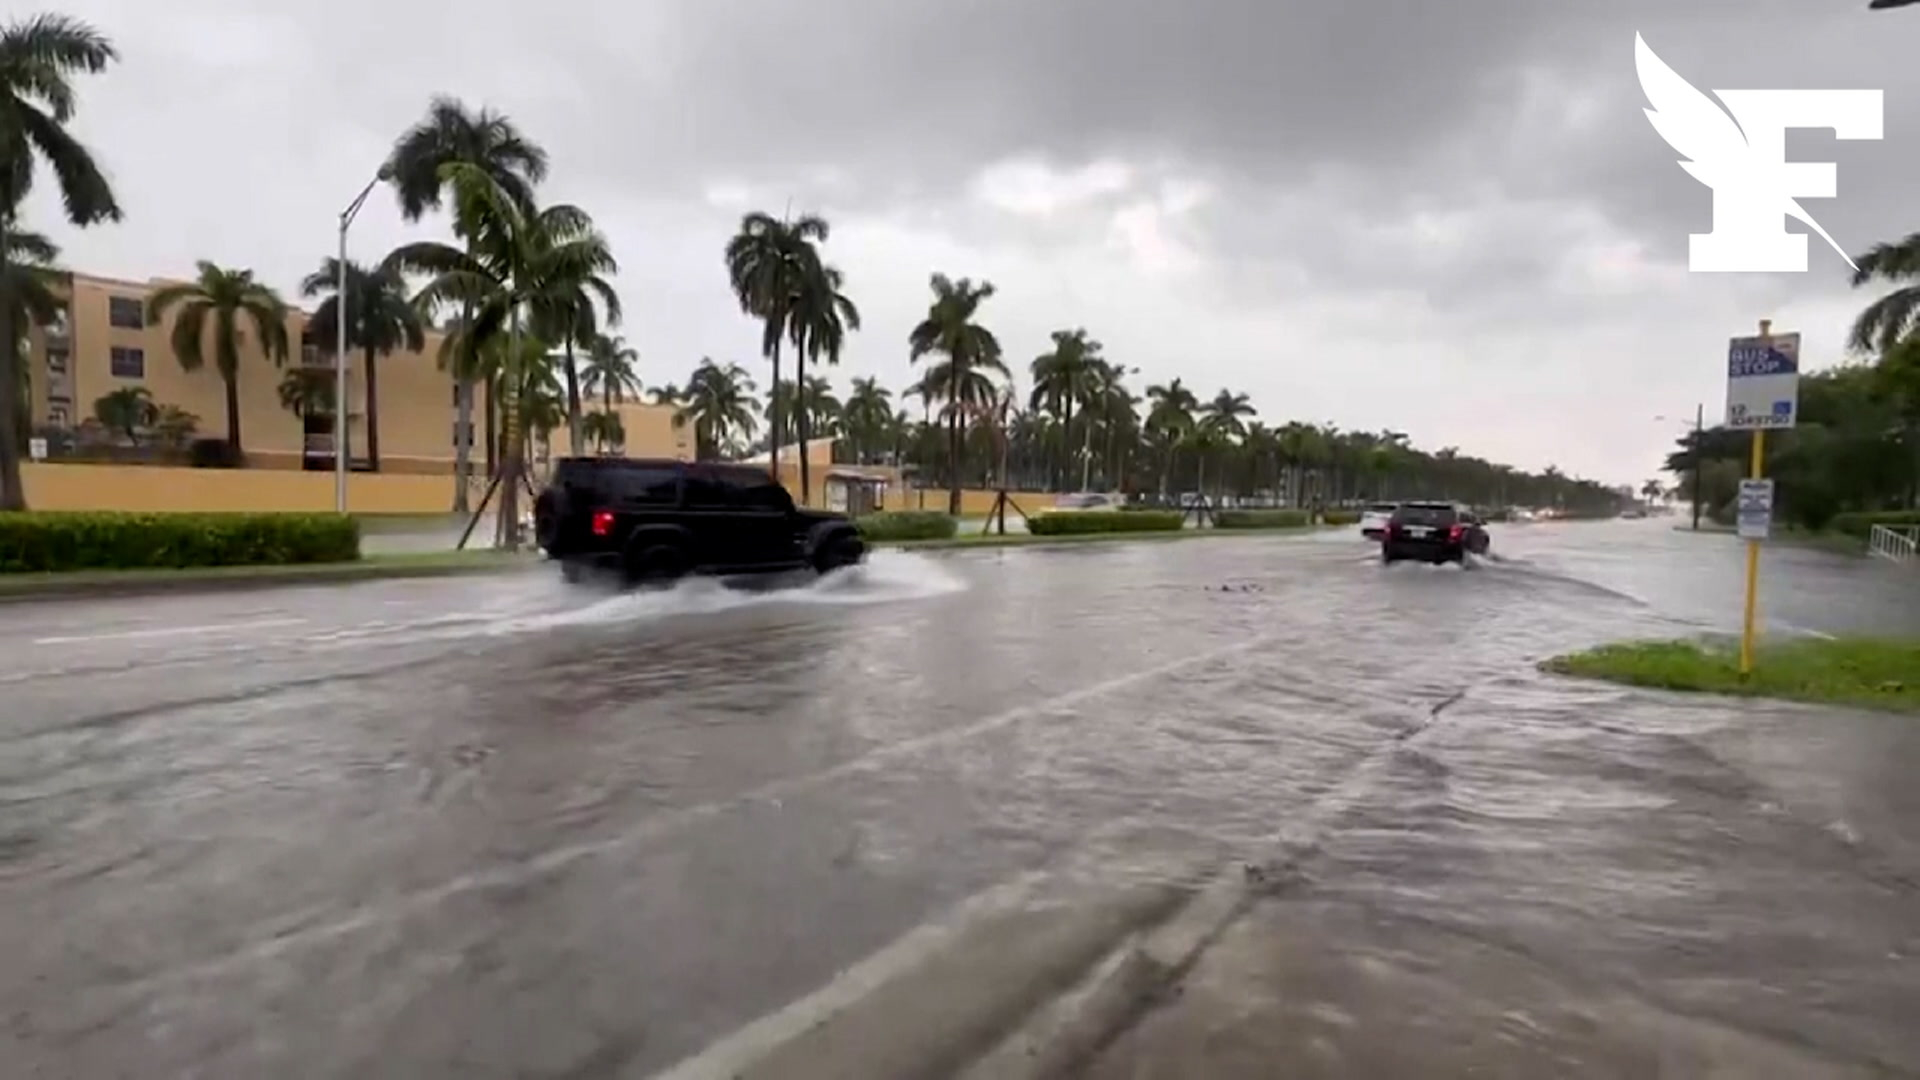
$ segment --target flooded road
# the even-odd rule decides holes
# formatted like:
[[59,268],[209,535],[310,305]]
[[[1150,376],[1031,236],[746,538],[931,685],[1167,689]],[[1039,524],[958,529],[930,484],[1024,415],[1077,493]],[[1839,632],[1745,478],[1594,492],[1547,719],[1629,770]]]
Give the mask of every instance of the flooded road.
[[[1550,679],[1533,661],[1606,639],[1732,630],[1738,617],[1740,549],[1730,537],[1681,535],[1655,522],[1495,527],[1493,560],[1475,570],[1382,565],[1353,534],[881,555],[858,573],[787,593],[733,592],[705,582],[660,595],[604,596],[564,588],[547,573],[144,600],[10,605],[0,620],[0,956],[1,1061],[11,1076],[644,1076],[704,1051],[958,905],[1027,879],[1064,895],[1168,878],[1210,859],[1288,866],[1290,903],[1319,906],[1327,933],[1378,946],[1383,924],[1416,921],[1635,993],[1652,1013],[1702,1017],[1842,1063],[1920,1072],[1920,973],[1920,724],[1895,716],[1663,697]],[[1920,579],[1884,564],[1781,548],[1767,556],[1763,617],[1772,633],[1920,632]],[[1517,984],[1462,965],[1447,989],[1463,1025],[1503,1011]]]

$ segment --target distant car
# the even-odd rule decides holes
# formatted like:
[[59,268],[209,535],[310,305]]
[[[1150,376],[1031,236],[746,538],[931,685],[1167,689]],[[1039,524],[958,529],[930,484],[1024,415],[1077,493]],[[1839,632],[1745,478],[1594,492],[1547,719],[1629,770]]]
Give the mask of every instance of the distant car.
[[1439,564],[1450,562],[1465,564],[1467,554],[1485,555],[1490,547],[1490,539],[1484,526],[1471,510],[1454,502],[1404,502],[1390,517],[1382,543],[1382,562],[1417,561]]
[[1389,520],[1400,504],[1388,502],[1370,504],[1362,512],[1359,525],[1362,535],[1369,539],[1379,540],[1385,536]]
[[1099,493],[1071,493],[1058,496],[1053,506],[1041,508],[1039,512],[1043,514],[1119,510],[1124,503],[1123,499]]
[[787,491],[763,469],[749,466],[595,456],[563,458],[556,464],[550,484],[535,500],[535,540],[550,558],[560,561],[567,581],[580,580],[592,568],[613,570],[629,584],[665,584],[691,574],[742,575],[811,569],[823,573],[862,562],[867,551],[859,532],[845,515],[796,507]]

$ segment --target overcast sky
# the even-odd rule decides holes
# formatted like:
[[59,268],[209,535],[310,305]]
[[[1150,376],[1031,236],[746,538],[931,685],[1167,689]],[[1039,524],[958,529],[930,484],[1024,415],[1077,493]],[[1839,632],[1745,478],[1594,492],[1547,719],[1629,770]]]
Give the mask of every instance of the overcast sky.
[[[1864,0],[1016,0],[578,0],[574,3],[206,0],[73,0],[57,9],[90,20],[116,40],[123,62],[85,85],[77,129],[109,168],[127,215],[123,224],[80,232],[60,227],[45,184],[29,214],[58,238],[73,269],[136,278],[189,274],[196,258],[250,268],[287,292],[333,248],[335,216],[436,92],[506,111],[553,156],[545,198],[582,204],[606,231],[623,266],[618,281],[647,382],[681,381],[700,356],[742,362],[766,383],[755,332],[728,291],[720,249],[746,209],[815,211],[834,224],[828,254],[866,318],[834,380],[870,373],[897,387],[908,381],[906,331],[924,313],[930,272],[991,279],[1000,289],[984,310],[1021,377],[1054,328],[1086,326],[1143,386],[1180,375],[1204,397],[1224,386],[1250,393],[1269,424],[1293,419],[1408,432],[1417,443],[1622,483],[1651,476],[1680,426],[1653,419],[1723,412],[1725,340],[1770,315],[1778,330],[1803,330],[1809,367],[1842,363],[1845,327],[1869,294],[1848,289],[1846,264],[1814,238],[1805,275],[1689,275],[1686,236],[1710,228],[1710,198],[1646,121],[1633,63],[1634,32],[1700,89],[1864,87],[1887,91],[1885,141],[1843,143],[1816,131],[1788,136],[1794,159],[1839,162],[1839,198],[1802,203],[1851,253],[1917,229],[1920,9],[1868,13]],[[387,194],[374,198],[352,233],[352,254],[367,260],[442,221],[408,229]]]

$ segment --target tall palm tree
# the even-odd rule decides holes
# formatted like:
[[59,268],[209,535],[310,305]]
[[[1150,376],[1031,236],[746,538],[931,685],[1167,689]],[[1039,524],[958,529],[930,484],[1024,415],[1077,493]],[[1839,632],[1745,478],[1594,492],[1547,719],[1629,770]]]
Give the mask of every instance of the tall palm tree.
[[105,427],[124,436],[130,445],[138,445],[141,431],[151,426],[157,416],[157,409],[150,392],[145,386],[128,386],[113,390],[94,401],[94,417]]
[[[339,288],[340,268],[337,258],[329,257],[300,284],[305,297],[327,296],[314,311],[308,326],[321,347],[336,354],[345,349],[360,348],[363,352],[367,422],[366,441],[369,468],[377,472],[380,468],[377,357],[398,351],[419,352],[425,348],[425,327],[422,313],[409,299],[406,280],[400,269],[386,264],[367,268],[349,260],[346,269],[348,342],[343,346],[333,340],[338,334],[340,298],[335,294]],[[350,452],[346,424],[336,416],[336,436],[343,452]]]
[[148,297],[146,313],[148,325],[158,325],[172,314],[171,348],[183,371],[199,371],[207,362],[205,349],[211,339],[214,366],[225,386],[228,452],[237,462],[243,454],[238,384],[240,376],[241,318],[250,321],[267,359],[279,367],[288,355],[287,306],[271,288],[255,280],[251,270],[227,270],[206,261],[200,261],[197,281],[165,286]]
[[[60,288],[63,272],[57,266],[58,250],[45,236],[16,229],[5,233],[5,242],[9,249],[0,260],[0,271],[6,275],[0,282],[0,297],[9,309],[5,319],[16,340],[8,355],[24,358],[27,354],[30,327],[52,325],[59,321],[65,310]],[[13,410],[15,422],[10,452],[17,456],[27,450],[32,423],[30,370],[24,362],[16,364],[13,385],[18,389]],[[5,366],[0,364],[0,377],[5,377]]]
[[806,431],[831,436],[839,435],[844,415],[844,406],[826,378],[816,375],[796,378],[794,400],[804,443]]
[[[529,210],[534,204],[534,187],[546,177],[548,162],[546,151],[525,137],[508,116],[483,108],[474,113],[456,98],[441,96],[431,100],[426,117],[398,137],[387,161],[392,183],[405,220],[415,221],[441,206],[447,186],[441,171],[444,165],[460,161],[486,172],[508,197]],[[462,341],[456,346],[467,354],[447,357],[442,367],[453,372],[456,380],[457,420],[464,437],[456,446],[454,512],[466,512],[471,478],[471,440],[475,377],[485,366],[472,354],[478,342]],[[493,436],[498,417],[497,394],[489,393],[486,451],[490,469],[497,446]]]
[[455,200],[455,233],[467,239],[467,250],[432,241],[407,244],[389,254],[385,265],[396,270],[431,275],[414,302],[428,312],[448,305],[471,314],[465,325],[468,348],[483,349],[501,337],[510,341],[497,377],[502,389],[499,406],[510,430],[503,433],[505,448],[499,484],[502,495],[500,523],[502,544],[513,550],[519,546],[518,493],[525,467],[520,409],[513,396],[525,389],[528,365],[539,363],[518,344],[531,313],[549,298],[611,268],[612,260],[605,241],[582,210],[562,204],[535,211],[519,204],[487,171],[466,162],[452,162],[441,168]]
[[1074,409],[1092,396],[1094,374],[1093,365],[1099,358],[1101,343],[1091,340],[1086,329],[1054,330],[1051,350],[1035,358],[1030,365],[1034,385],[1030,397],[1029,407],[1036,410],[1043,409],[1061,419],[1061,439],[1056,460],[1056,486],[1062,489],[1067,485],[1069,473],[1067,458],[1072,442]]
[[1897,283],[1897,287],[1871,304],[1856,318],[1849,337],[1849,347],[1856,351],[1884,355],[1904,340],[1920,332],[1920,231],[1897,242],[1877,245],[1856,260],[1857,269],[1852,278],[1852,285],[1857,288],[1876,280]]
[[14,20],[0,30],[0,511],[26,509],[20,464],[25,442],[26,395],[22,388],[26,372],[21,342],[26,328],[16,319],[35,302],[23,294],[52,260],[52,246],[32,233],[24,246],[13,238],[22,230],[18,217],[42,159],[52,168],[69,222],[79,228],[123,217],[110,185],[88,149],[67,130],[77,108],[72,76],[101,72],[118,57],[109,39],[85,23],[62,15],[45,14]]
[[888,436],[894,417],[891,392],[880,385],[876,378],[862,377],[853,380],[850,392],[842,408],[843,424],[847,438],[851,442],[856,463],[865,464]]
[[1179,377],[1166,384],[1149,386],[1147,393],[1150,406],[1147,422],[1147,430],[1156,437],[1163,449],[1161,492],[1163,497],[1169,494],[1178,448],[1194,430],[1196,425],[1195,415],[1199,407],[1198,399]]
[[926,317],[909,332],[910,360],[914,362],[936,353],[946,358],[937,372],[928,371],[929,390],[945,398],[949,435],[950,470],[949,483],[949,513],[958,516],[961,505],[962,418],[965,405],[981,403],[983,388],[990,397],[993,385],[990,372],[1009,378],[997,337],[976,321],[981,304],[996,291],[990,282],[973,283],[970,279],[951,280],[943,273],[934,273],[929,281],[934,297]]
[[1196,486],[1201,492],[1205,492],[1205,468],[1209,452],[1236,444],[1248,434],[1245,419],[1256,414],[1247,394],[1222,389],[1214,398],[1203,406],[1198,423],[1192,432],[1191,441],[1197,452],[1199,474]]
[[[824,356],[828,365],[838,365],[846,334],[860,329],[860,318],[857,306],[842,292],[843,276],[836,268],[819,265],[816,257],[809,271],[802,275],[792,299],[788,317],[790,335],[794,345],[796,362],[795,385],[803,388],[809,385],[805,365],[808,359],[817,360]],[[810,503],[810,468],[807,447],[817,415],[815,408],[804,406],[797,410],[800,461],[801,501],[803,505]]]
[[603,257],[592,266],[579,266],[545,280],[530,303],[531,326],[535,334],[548,341],[558,341],[562,347],[561,370],[564,374],[568,425],[573,447],[582,447],[580,378],[575,354],[576,344],[596,340],[603,324],[609,328],[618,326],[624,317],[619,297],[605,276],[617,272],[617,264],[606,241],[584,217],[580,224],[585,236],[597,241]]
[[[781,407],[781,344],[792,332],[791,316],[796,298],[807,280],[823,274],[816,244],[826,240],[831,229],[825,219],[809,214],[790,222],[759,211],[745,214],[737,233],[729,240],[725,252],[729,281],[744,313],[762,321],[762,354],[772,362],[772,381],[769,394],[770,409],[777,414]],[[770,459],[773,475],[780,476],[781,433],[777,427],[771,431]]]
[[623,338],[601,334],[594,337],[587,344],[585,363],[581,376],[587,392],[601,394],[603,411],[611,415],[614,404],[626,401],[628,396],[638,396],[641,391],[641,382],[635,370],[639,357],[637,351],[627,345]]
[[681,414],[694,425],[697,459],[709,460],[735,445],[739,439],[752,439],[757,428],[755,385],[750,375],[737,364],[729,363],[723,367],[704,357],[691,376],[680,404]]

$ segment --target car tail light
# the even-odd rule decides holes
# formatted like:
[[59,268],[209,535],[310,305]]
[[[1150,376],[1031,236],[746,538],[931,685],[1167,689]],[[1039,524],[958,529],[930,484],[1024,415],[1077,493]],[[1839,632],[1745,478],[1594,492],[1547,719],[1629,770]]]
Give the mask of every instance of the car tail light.
[[591,529],[594,536],[605,537],[612,533],[614,524],[614,514],[609,510],[598,510],[593,513],[591,521]]
[[1450,528],[1449,535],[1450,542],[1457,542],[1461,540],[1464,534],[1464,526],[1459,524],[1455,524]]

